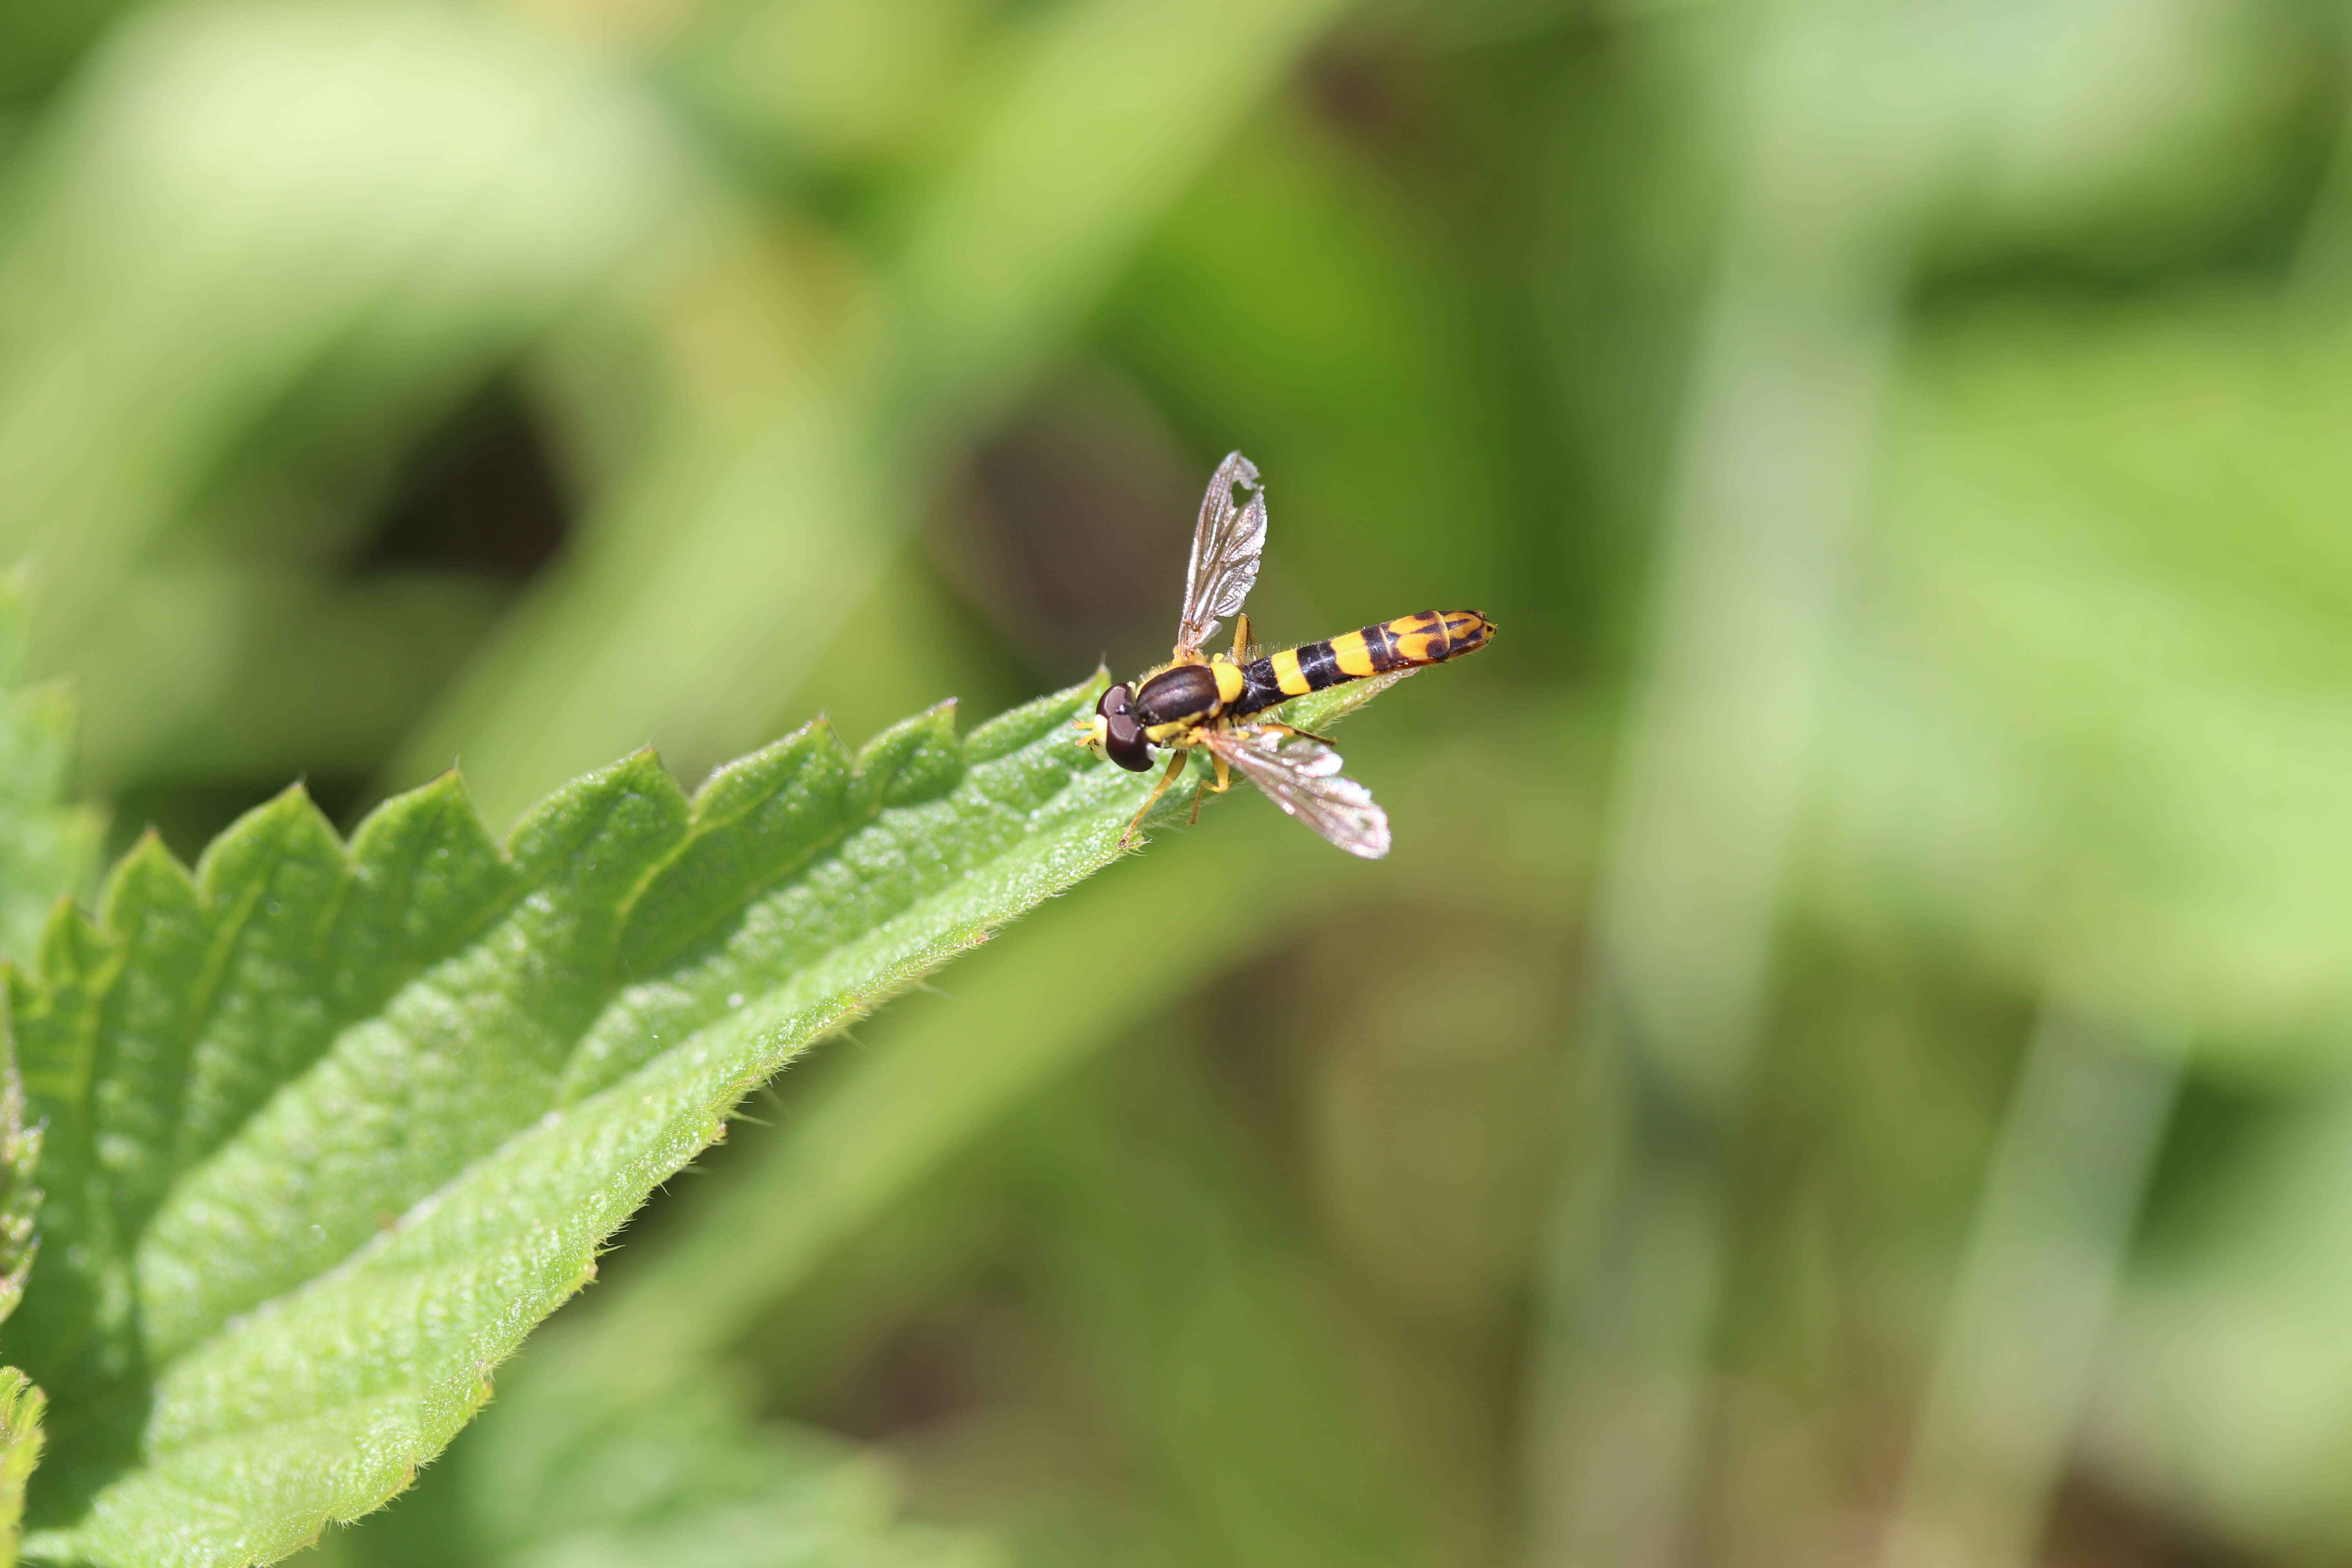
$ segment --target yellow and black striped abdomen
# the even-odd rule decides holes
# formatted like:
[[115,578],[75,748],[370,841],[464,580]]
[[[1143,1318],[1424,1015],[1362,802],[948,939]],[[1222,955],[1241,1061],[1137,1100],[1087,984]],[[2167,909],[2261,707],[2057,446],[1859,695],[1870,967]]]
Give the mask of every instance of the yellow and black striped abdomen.
[[1238,701],[1226,705],[1226,713],[1237,717],[1254,713],[1297,696],[1395,669],[1440,662],[1480,647],[1491,637],[1494,627],[1484,616],[1474,611],[1424,611],[1255,659],[1243,668],[1245,689]]

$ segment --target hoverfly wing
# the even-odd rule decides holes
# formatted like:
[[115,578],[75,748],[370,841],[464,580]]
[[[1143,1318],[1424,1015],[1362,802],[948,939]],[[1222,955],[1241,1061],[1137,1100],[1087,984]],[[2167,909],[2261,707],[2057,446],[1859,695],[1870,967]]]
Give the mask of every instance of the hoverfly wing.
[[[1255,581],[1264,547],[1267,521],[1264,493],[1255,466],[1237,451],[1228,455],[1219,466],[1206,490],[1192,544],[1176,647],[1186,653],[1197,653],[1214,633],[1221,619],[1239,612]],[[1245,500],[1237,506],[1234,498],[1236,486],[1247,493]]]
[[1247,729],[1232,731],[1204,731],[1201,743],[1251,782],[1286,814],[1300,820],[1334,846],[1363,858],[1381,858],[1390,851],[1391,835],[1388,818],[1363,785],[1341,774],[1342,757],[1321,742],[1269,729]]

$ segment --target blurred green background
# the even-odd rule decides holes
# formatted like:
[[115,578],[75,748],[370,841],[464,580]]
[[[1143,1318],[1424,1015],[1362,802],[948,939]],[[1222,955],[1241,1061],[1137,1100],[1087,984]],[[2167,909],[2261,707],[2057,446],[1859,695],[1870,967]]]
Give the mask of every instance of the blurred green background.
[[[1165,653],[1200,487],[1231,447],[1262,465],[1274,518],[1258,628],[1297,641],[1430,605],[1478,607],[1504,627],[1492,652],[1402,686],[1342,737],[1397,826],[1393,858],[1359,865],[1239,797],[1045,910],[774,1085],[760,1119],[658,1199],[415,1492],[310,1553],[320,1563],[877,1563],[797,1493],[623,1555],[519,1515],[530,1467],[661,1510],[710,1451],[849,1454],[954,1552],[1029,1565],[2125,1565],[2352,1562],[2352,11],[2305,0],[17,0],[0,11],[0,555],[40,563],[37,665],[79,685],[83,791],[184,854],[295,775],[343,820],[456,761],[495,824],[571,774],[652,739],[686,780],[824,710],[854,739],[950,694],[968,716]],[[625,1384],[647,1413],[647,1450],[610,1476],[547,1458],[567,1396]]]

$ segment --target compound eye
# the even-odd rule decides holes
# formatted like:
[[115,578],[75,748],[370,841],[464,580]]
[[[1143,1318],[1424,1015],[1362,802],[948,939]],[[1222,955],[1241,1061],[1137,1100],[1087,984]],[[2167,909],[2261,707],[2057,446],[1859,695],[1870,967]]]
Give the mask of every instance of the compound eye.
[[1123,717],[1108,722],[1105,739],[1105,752],[1113,762],[1129,771],[1142,772],[1152,766],[1146,739],[1140,727],[1130,718]]
[[1148,743],[1133,713],[1130,689],[1123,683],[1109,687],[1098,700],[1097,710],[1105,722],[1104,751],[1114,763],[1129,771],[1143,772],[1151,765]]

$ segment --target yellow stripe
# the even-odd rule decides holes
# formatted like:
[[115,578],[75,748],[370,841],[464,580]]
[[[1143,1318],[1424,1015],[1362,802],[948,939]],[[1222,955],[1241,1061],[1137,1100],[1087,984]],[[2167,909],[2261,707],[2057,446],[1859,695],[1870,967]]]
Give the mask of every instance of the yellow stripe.
[[1402,663],[1421,664],[1430,662],[1429,632],[1432,626],[1439,624],[1436,617],[1426,611],[1393,618],[1385,625],[1392,650]]
[[1444,618],[1453,651],[1462,651],[1483,644],[1492,626],[1484,616],[1475,612],[1459,611],[1448,613]]
[[1279,689],[1286,695],[1294,696],[1305,694],[1311,689],[1300,669],[1296,649],[1285,649],[1274,655],[1271,661]]
[[1360,632],[1351,632],[1331,639],[1331,646],[1338,667],[1342,673],[1352,678],[1364,678],[1375,673],[1367,642]]
[[1220,702],[1228,705],[1234,703],[1241,698],[1247,685],[1240,667],[1223,658],[1211,660],[1211,668],[1216,681]]

